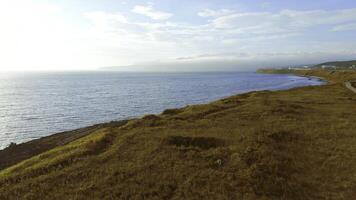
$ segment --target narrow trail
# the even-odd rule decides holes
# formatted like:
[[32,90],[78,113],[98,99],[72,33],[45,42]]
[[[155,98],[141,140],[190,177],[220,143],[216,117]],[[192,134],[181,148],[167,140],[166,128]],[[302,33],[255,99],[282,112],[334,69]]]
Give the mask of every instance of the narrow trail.
[[356,82],[356,80],[352,80],[354,81],[349,81],[345,82],[345,85],[347,88],[355,93],[356,93],[356,88],[352,86],[353,85],[351,84]]

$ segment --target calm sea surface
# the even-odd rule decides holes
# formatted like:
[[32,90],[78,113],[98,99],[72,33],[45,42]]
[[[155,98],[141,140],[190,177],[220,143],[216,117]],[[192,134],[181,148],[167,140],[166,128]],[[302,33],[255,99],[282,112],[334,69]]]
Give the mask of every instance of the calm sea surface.
[[19,143],[55,133],[107,121],[124,119],[150,113],[159,113],[165,109],[179,107],[189,104],[204,103],[235,94],[258,90],[277,90],[301,86],[322,84],[318,80],[286,75],[273,75],[250,73],[130,73],[108,72],[65,72],[42,73],[10,73],[0,74],[0,149],[4,148],[11,142]]

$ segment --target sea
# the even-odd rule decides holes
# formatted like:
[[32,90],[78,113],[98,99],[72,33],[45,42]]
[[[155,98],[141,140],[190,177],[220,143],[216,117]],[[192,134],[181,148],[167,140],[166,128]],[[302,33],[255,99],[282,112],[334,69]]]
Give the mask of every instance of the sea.
[[117,120],[122,120],[141,116],[147,114],[157,114],[168,108],[175,108],[195,104],[207,103],[228,96],[252,91],[269,90],[279,90],[312,85],[319,85],[324,83],[316,78],[310,78],[281,74],[262,74],[250,72],[198,73],[131,73],[100,71],[90,72],[34,72],[0,73],[0,149],[7,147],[11,142],[20,143],[56,133],[79,128],[95,124]]

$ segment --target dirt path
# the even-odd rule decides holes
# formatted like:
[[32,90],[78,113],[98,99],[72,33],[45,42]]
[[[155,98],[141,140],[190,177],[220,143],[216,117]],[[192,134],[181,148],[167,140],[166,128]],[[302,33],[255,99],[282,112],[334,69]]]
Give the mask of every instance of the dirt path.
[[356,93],[356,88],[354,87],[353,87],[352,83],[355,83],[356,82],[354,79],[353,81],[349,81],[345,82],[345,86],[349,89],[355,93]]

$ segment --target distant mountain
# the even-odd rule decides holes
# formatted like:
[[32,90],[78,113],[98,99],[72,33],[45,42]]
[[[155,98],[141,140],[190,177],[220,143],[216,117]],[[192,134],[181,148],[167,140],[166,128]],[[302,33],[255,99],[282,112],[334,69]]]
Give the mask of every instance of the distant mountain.
[[353,60],[349,61],[339,61],[327,62],[316,65],[315,65],[311,68],[325,68],[342,69],[356,69],[356,60]]

